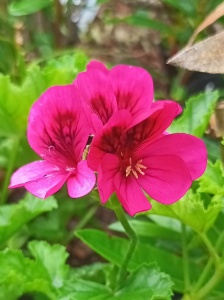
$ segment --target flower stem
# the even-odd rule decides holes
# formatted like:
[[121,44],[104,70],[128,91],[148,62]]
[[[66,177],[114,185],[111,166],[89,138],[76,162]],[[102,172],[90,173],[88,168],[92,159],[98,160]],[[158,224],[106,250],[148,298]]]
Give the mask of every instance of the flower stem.
[[[129,237],[130,239],[130,243],[127,251],[118,273],[117,282],[117,287],[119,287],[121,285],[127,274],[127,270],[128,264],[133,254],[137,244],[137,236],[135,232],[130,225],[126,217],[122,207],[116,203],[116,205],[113,205],[113,209],[117,217],[124,229],[126,233]],[[113,198],[112,201],[113,203]]]
[[188,293],[190,286],[189,268],[188,256],[187,249],[187,242],[186,231],[186,227],[183,223],[181,226],[182,234],[182,246],[183,264],[184,281],[185,287],[185,293]]
[[14,139],[14,143],[12,149],[9,161],[4,180],[2,189],[1,194],[0,204],[2,205],[6,203],[8,194],[8,187],[10,179],[11,176],[14,169],[16,159],[20,143],[20,137],[15,137]]

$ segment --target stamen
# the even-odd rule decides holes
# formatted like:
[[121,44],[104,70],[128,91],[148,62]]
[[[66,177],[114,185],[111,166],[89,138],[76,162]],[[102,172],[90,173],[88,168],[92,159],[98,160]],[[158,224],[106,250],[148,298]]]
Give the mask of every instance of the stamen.
[[131,170],[135,178],[138,179],[138,175],[136,171],[133,169]]
[[126,176],[127,178],[132,170],[132,167],[130,166],[129,165],[126,169]]
[[138,162],[134,165],[136,166],[132,166],[132,159],[130,156],[129,161],[130,165],[126,168],[125,173],[126,171],[126,177],[128,177],[131,172],[136,179],[138,179],[139,178],[138,173],[142,175],[145,175],[145,171],[144,173],[142,169],[147,169],[147,167],[142,164],[140,163],[142,163],[142,159],[137,161]]
[[137,164],[135,167],[135,168],[140,174],[145,175],[145,174],[140,168]]

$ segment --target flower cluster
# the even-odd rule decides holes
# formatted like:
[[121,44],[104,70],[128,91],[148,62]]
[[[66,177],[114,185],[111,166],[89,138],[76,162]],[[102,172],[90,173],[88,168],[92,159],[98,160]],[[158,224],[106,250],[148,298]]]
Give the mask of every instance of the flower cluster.
[[10,188],[22,186],[38,197],[45,198],[58,191],[67,180],[68,195],[73,198],[80,197],[90,192],[95,185],[95,172],[97,172],[97,184],[102,204],[106,203],[112,194],[116,192],[118,198],[124,208],[130,215],[149,210],[151,205],[145,194],[164,204],[170,204],[180,199],[190,187],[193,181],[202,175],[206,168],[207,156],[204,143],[199,139],[191,135],[182,133],[170,134],[166,132],[175,117],[181,113],[181,107],[175,102],[166,100],[154,102],[153,83],[149,74],[142,68],[120,65],[108,70],[101,62],[91,61],[87,67],[87,71],[79,74],[73,84],[64,86],[56,86],[49,89],[35,102],[30,111],[28,127],[28,140],[31,147],[42,159],[24,166],[15,172],[11,179]]

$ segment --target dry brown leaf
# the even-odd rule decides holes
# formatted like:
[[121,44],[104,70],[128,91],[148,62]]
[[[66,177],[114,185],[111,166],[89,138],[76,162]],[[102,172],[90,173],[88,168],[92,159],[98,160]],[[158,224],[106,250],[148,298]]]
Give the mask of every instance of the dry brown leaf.
[[224,31],[220,33],[202,41],[189,48],[185,48],[169,59],[168,58],[167,64],[169,64],[193,71],[197,71],[209,73],[216,74],[224,73]]
[[202,31],[207,27],[212,24],[218,19],[224,15],[224,2],[223,2],[215,8],[215,10],[211,12],[197,28],[194,32],[190,39],[189,40],[186,46],[186,47],[190,47],[193,43],[193,42],[198,34]]

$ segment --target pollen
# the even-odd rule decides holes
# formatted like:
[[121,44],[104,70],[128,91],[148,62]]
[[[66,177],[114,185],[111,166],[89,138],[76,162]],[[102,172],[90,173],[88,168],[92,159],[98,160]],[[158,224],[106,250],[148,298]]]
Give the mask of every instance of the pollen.
[[138,162],[134,165],[133,166],[132,159],[133,158],[129,158],[129,164],[127,168],[126,169],[126,177],[127,177],[132,173],[135,178],[138,179],[138,173],[142,175],[145,175],[144,169],[147,169],[147,167],[142,164],[142,159],[137,161]]

